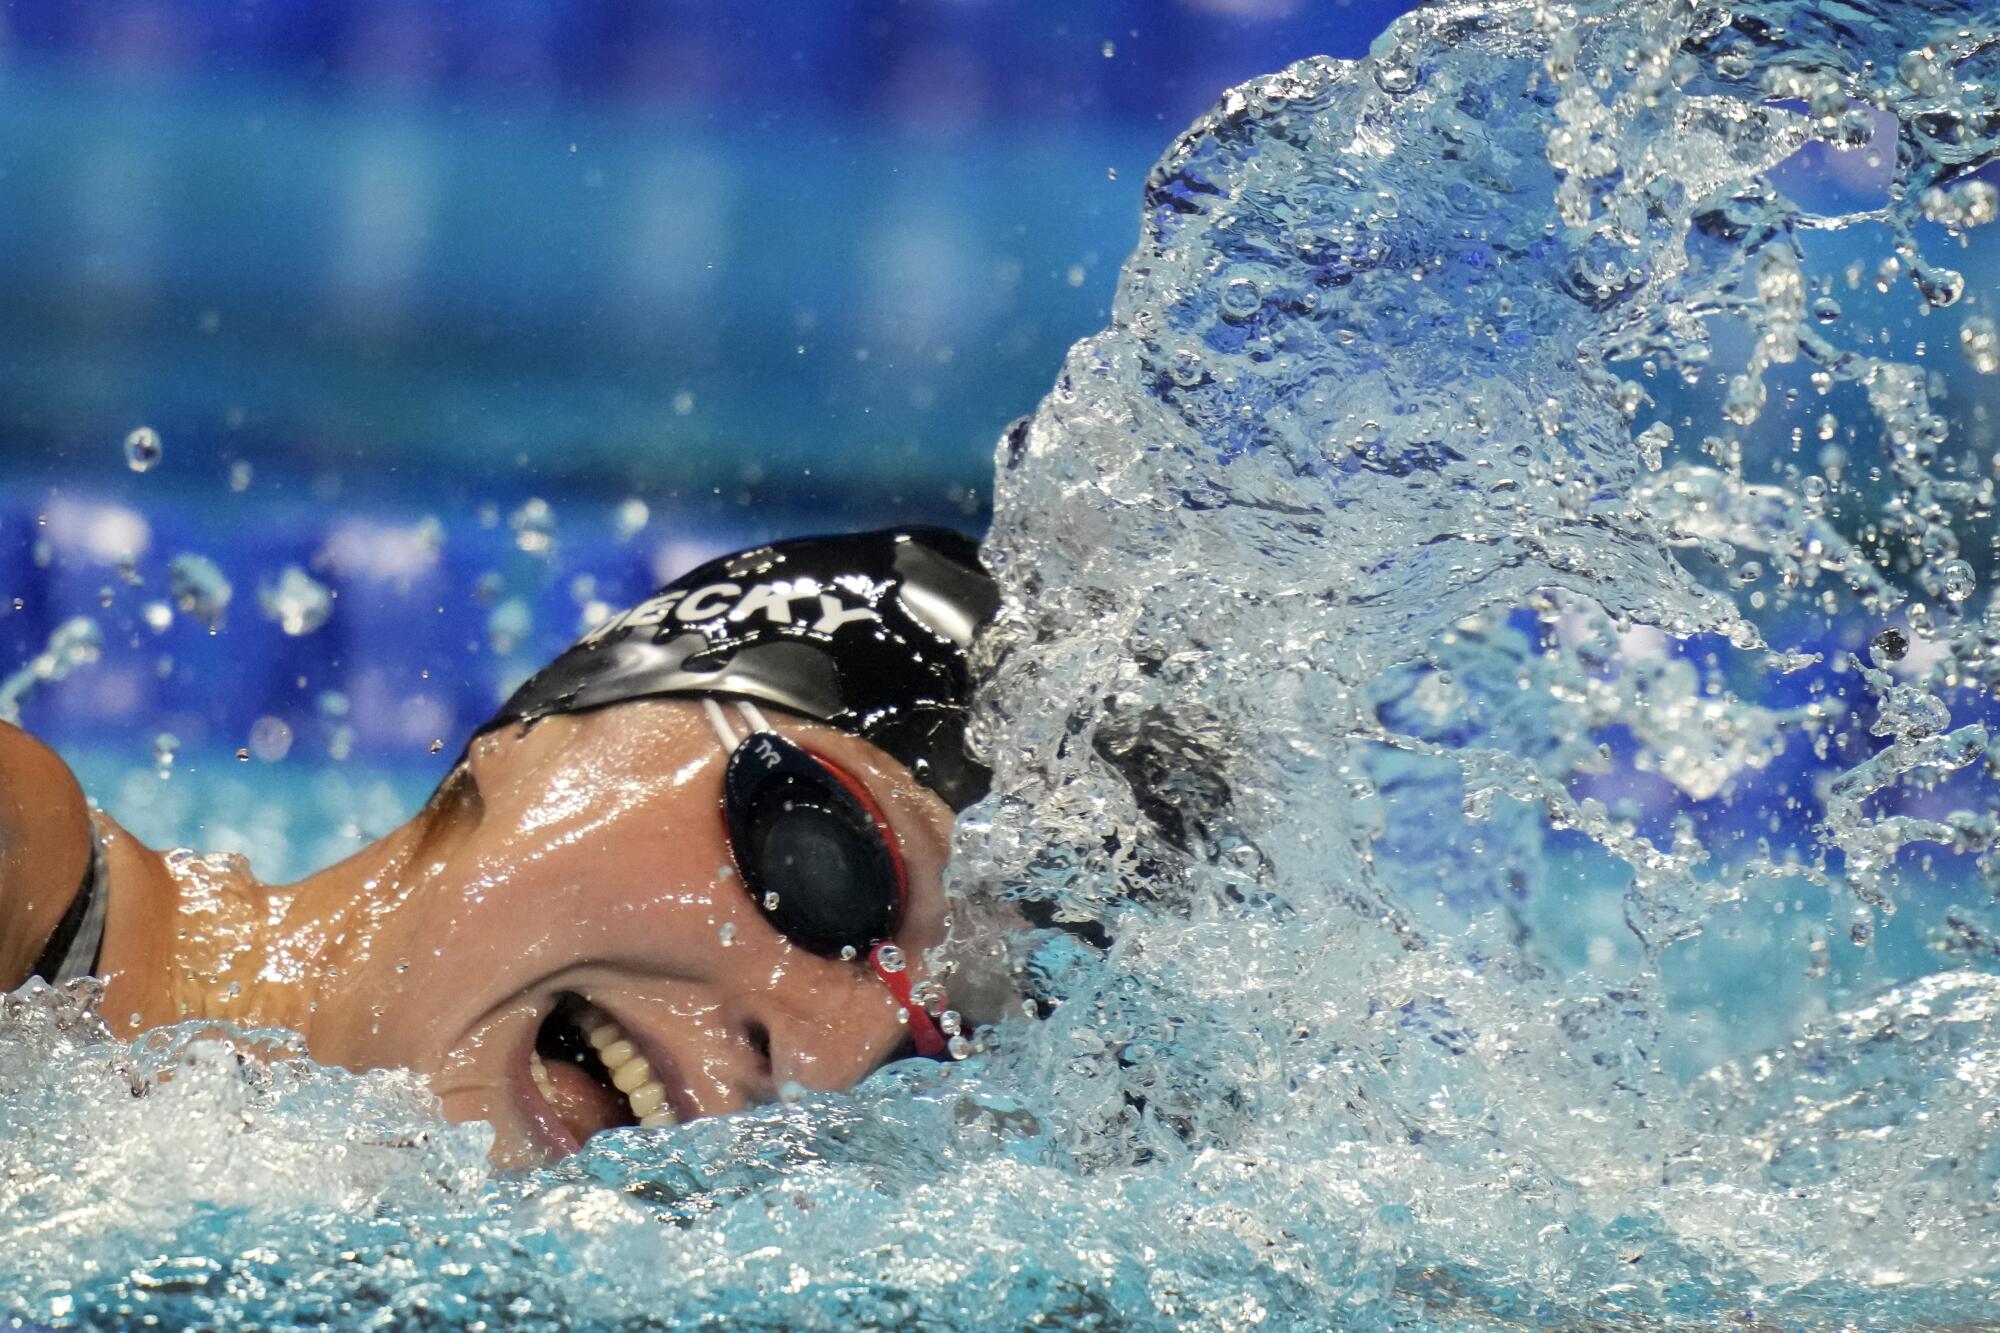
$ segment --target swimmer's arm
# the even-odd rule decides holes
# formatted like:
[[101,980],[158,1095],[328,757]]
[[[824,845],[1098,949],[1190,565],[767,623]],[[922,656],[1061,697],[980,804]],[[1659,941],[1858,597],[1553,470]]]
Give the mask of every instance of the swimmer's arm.
[[82,791],[69,769],[53,751],[17,728],[0,721],[0,991],[21,985],[80,887],[90,855],[88,808]]

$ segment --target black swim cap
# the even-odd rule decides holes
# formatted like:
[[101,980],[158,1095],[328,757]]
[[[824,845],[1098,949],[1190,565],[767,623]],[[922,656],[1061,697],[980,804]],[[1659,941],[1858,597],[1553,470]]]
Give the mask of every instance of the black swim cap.
[[978,563],[976,542],[946,528],[911,526],[864,533],[788,540],[719,558],[683,574],[641,604],[609,618],[520,687],[481,732],[554,714],[589,710],[634,699],[665,696],[740,697],[829,724],[862,738],[906,764],[916,779],[960,811],[984,794],[991,774],[964,751],[964,731],[970,693],[967,653],[975,631],[998,607],[997,587]]

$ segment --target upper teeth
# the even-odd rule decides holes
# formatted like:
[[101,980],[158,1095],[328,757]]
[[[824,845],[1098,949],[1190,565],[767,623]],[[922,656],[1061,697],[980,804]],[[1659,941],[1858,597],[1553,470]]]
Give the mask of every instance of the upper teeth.
[[[650,1065],[631,1040],[609,1015],[587,1004],[580,1025],[615,1087],[625,1096],[640,1126],[651,1128],[674,1124],[673,1114],[664,1108],[666,1089],[654,1076]],[[531,1073],[544,1096],[553,1100],[553,1092],[545,1066],[538,1052],[531,1056]]]

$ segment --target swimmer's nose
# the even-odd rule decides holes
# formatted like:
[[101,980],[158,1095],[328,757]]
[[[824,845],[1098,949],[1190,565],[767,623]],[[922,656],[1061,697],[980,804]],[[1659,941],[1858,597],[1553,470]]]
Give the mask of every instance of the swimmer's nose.
[[816,1091],[843,1090],[854,1086],[883,1065],[915,1054],[908,1027],[884,1006],[870,1004],[831,1020],[769,1011],[743,1023],[744,1040],[760,1065],[758,1087],[745,1089],[755,1101],[776,1098],[789,1084]]

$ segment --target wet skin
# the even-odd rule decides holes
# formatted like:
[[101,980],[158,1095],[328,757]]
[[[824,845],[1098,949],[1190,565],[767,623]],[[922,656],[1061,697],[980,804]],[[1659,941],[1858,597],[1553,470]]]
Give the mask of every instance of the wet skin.
[[[846,1088],[899,1051],[909,1035],[894,998],[860,963],[816,957],[777,935],[735,878],[720,811],[724,750],[695,702],[647,699],[485,737],[422,813],[352,858],[288,887],[260,884],[239,860],[155,853],[85,806],[61,762],[19,732],[0,727],[0,982],[21,980],[83,874],[82,819],[93,817],[104,843],[112,895],[99,971],[108,981],[103,1012],[124,1034],[197,1017],[286,1026],[301,1033],[316,1060],[354,1069],[404,1066],[428,1076],[451,1120],[493,1123],[496,1161],[524,1162],[567,1153],[602,1119],[586,1098],[551,1106],[528,1075],[537,1037],[564,996],[578,996],[611,1016],[647,1058],[675,1119],[720,1113],[770,1099],[789,1081],[810,1089]],[[921,981],[921,952],[942,940],[947,923],[940,876],[948,853],[952,811],[884,753],[845,733],[769,710],[775,728],[859,778],[891,825],[909,873],[910,901],[898,938]],[[62,885],[35,901],[26,885]]]

